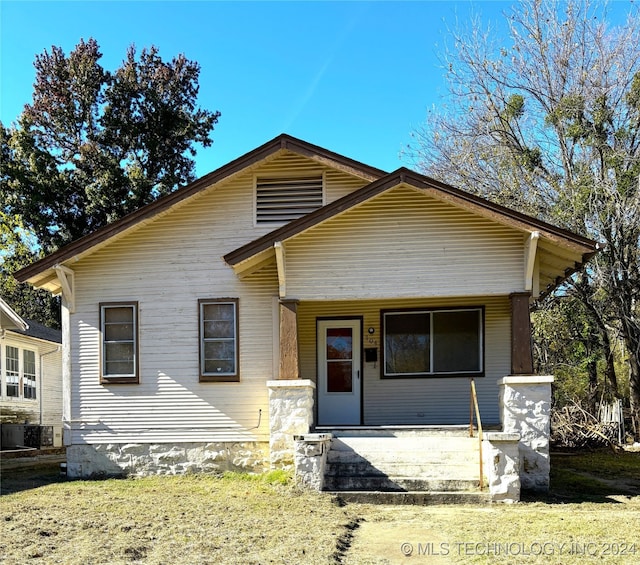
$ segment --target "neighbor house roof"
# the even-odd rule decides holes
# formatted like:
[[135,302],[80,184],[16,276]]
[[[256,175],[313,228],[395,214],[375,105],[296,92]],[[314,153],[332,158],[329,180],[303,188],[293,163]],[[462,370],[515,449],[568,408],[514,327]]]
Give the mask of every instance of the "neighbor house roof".
[[22,318],[0,297],[0,330],[6,330],[26,336],[42,340],[58,343],[62,343],[62,335],[60,330],[53,329],[31,320],[26,320]]
[[26,330],[15,330],[15,332],[26,336],[42,340],[60,344],[62,343],[62,334],[60,330],[50,328],[32,320],[26,320],[28,327]]
[[0,330],[6,329],[13,330],[26,330],[28,326],[27,322],[20,317],[1,297],[0,300]]
[[285,134],[282,134],[270,141],[193,182],[125,216],[119,220],[73,242],[38,261],[16,272],[14,276],[19,282],[29,282],[37,286],[46,287],[47,280],[55,280],[55,273],[51,270],[57,265],[74,258],[78,258],[87,252],[115,237],[120,235],[165,212],[177,204],[220,182],[246,170],[251,167],[282,152],[288,151],[305,156],[320,163],[356,175],[370,182],[386,174],[386,172]]

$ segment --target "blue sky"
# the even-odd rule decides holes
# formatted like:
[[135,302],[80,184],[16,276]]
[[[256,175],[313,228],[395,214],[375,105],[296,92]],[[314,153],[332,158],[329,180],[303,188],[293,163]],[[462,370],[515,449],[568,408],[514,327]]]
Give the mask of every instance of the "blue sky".
[[447,30],[469,21],[471,11],[481,15],[484,22],[494,24],[499,32],[505,28],[503,14],[511,10],[512,2],[494,1],[326,2],[100,1],[56,1],[0,0],[0,118],[5,125],[15,121],[25,103],[31,101],[35,55],[56,44],[68,54],[80,39],[96,38],[103,54],[102,63],[107,70],[115,70],[124,58],[128,45],[133,43],[140,49],[155,44],[166,61],[180,53],[201,64],[199,106],[222,113],[211,148],[199,148],[196,160],[199,177],[284,132],[387,171],[409,164],[399,156],[402,149],[410,140],[410,133],[424,122],[428,108],[442,103],[445,90],[439,56],[447,39]]

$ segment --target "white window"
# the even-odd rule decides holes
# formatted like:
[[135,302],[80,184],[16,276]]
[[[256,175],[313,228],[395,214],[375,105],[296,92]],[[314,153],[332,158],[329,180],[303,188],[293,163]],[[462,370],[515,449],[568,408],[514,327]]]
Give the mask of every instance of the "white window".
[[323,179],[322,174],[312,176],[298,177],[260,177],[256,179],[256,224],[283,224],[299,218],[323,206]]
[[450,309],[452,310],[413,310],[389,312],[382,312],[383,340],[383,377],[457,376],[462,375],[477,375],[483,373],[483,308]]
[[208,299],[199,301],[200,368],[200,381],[239,381],[238,363],[239,359],[238,344],[238,299]]
[[137,312],[138,306],[136,302],[129,303],[112,303],[100,305],[101,323],[101,379],[105,382],[114,383],[118,382],[129,383],[135,383],[139,381],[138,344],[138,316]]
[[23,350],[23,394],[24,398],[32,399],[36,399],[36,368],[35,351]]
[[7,345],[4,351],[4,364],[3,369],[5,388],[4,392],[7,397],[16,398],[22,398],[32,400],[36,400],[36,353],[35,351]]
[[19,356],[19,348],[7,345],[5,351],[6,351],[5,360],[6,395],[10,397],[20,397],[20,379]]

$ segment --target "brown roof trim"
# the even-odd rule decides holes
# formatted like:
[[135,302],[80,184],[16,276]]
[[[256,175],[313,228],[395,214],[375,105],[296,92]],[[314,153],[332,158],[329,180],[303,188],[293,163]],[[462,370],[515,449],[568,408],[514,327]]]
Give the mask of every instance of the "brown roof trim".
[[233,266],[270,247],[276,242],[288,239],[379,194],[402,183],[408,184],[420,189],[434,189],[463,201],[524,224],[533,229],[540,229],[585,248],[585,261],[597,251],[598,244],[594,241],[513,210],[402,167],[391,173],[321,208],[225,255],[224,259],[228,264]]
[[40,260],[16,272],[13,276],[21,283],[50,268],[92,248],[129,228],[166,210],[206,188],[267,158],[282,150],[286,150],[340,167],[352,173],[371,180],[384,176],[386,172],[285,134],[282,134],[255,149],[185,186],[137,210],[110,224],[74,241]]

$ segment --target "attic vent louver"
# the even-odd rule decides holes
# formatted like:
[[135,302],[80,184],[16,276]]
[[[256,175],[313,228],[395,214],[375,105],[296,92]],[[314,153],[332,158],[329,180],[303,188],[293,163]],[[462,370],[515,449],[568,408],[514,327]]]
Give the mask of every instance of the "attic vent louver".
[[322,175],[310,177],[299,177],[257,178],[256,183],[256,224],[283,224],[301,217],[323,206],[323,182]]

